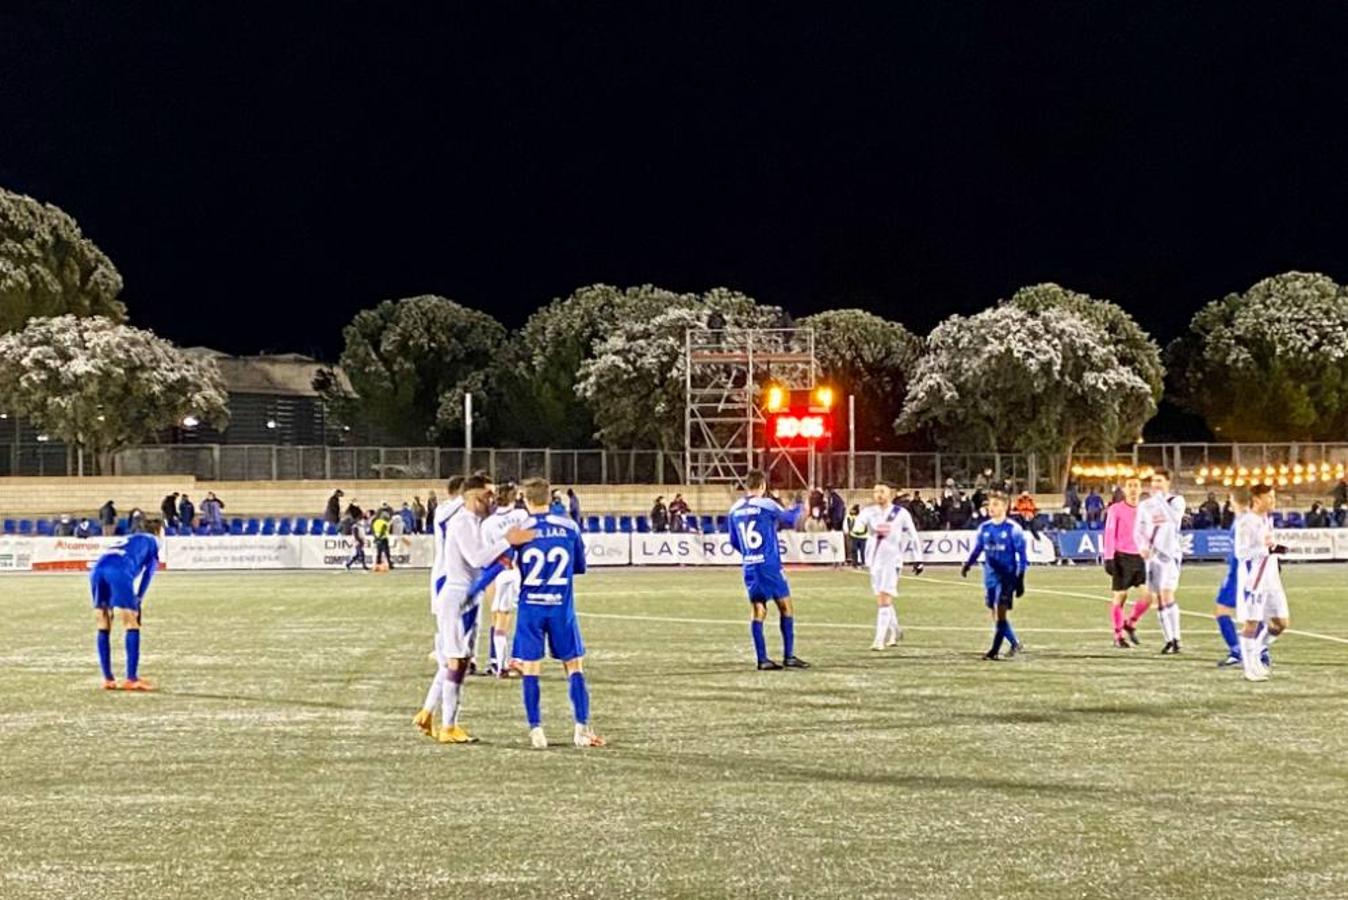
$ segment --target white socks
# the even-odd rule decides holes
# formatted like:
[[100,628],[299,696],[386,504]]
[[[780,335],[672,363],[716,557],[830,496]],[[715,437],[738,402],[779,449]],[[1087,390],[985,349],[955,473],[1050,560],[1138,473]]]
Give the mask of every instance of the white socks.
[[432,712],[440,704],[447,671],[443,665],[438,665],[422,707],[424,711]]
[[1263,639],[1259,637],[1249,638],[1242,633],[1239,639],[1241,649],[1243,670],[1247,678],[1263,678],[1267,677],[1266,673],[1260,659],[1264,644]]
[[891,632],[897,640],[899,628],[896,610],[893,605],[877,607],[877,612],[875,638],[875,644],[882,645],[888,640]]
[[456,726],[460,706],[462,682],[457,682],[450,678],[446,668],[442,668],[443,677],[442,698],[442,727]]
[[496,630],[493,635],[493,639],[496,663],[500,671],[504,672],[508,667],[508,662],[506,654],[507,636],[503,631]]
[[1180,611],[1177,602],[1172,602],[1168,605],[1158,608],[1157,614],[1162,630],[1163,636],[1167,642],[1180,640]]

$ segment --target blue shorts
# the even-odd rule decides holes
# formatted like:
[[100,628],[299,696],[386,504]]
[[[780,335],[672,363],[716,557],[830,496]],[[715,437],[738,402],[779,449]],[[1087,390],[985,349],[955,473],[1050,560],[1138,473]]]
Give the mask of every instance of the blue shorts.
[[756,567],[745,572],[745,582],[748,598],[751,603],[765,603],[790,598],[790,589],[784,574],[779,568],[774,570],[761,567]]
[[90,581],[93,607],[99,609],[117,608],[135,611],[139,610],[140,603],[135,590],[134,577],[125,565],[115,564],[95,565],[90,576]]
[[583,656],[585,651],[574,609],[560,606],[543,606],[520,603],[511,654],[514,658],[524,661],[538,661],[544,658],[545,645],[552,658],[565,661]]
[[993,580],[985,580],[985,604],[988,609],[994,609],[999,606],[1009,609],[1013,608],[1017,580],[1015,576],[999,575]]
[[1228,608],[1235,609],[1237,605],[1237,598],[1238,562],[1233,561],[1229,564],[1226,576],[1221,585],[1215,599],[1217,605]]

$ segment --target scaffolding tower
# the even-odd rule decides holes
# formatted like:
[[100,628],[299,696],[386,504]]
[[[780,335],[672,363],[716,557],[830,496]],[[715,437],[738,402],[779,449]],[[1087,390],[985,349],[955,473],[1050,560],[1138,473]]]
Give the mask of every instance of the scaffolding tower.
[[786,469],[801,483],[808,479],[788,450],[766,442],[766,412],[760,405],[763,387],[770,382],[789,392],[814,390],[818,373],[813,328],[708,328],[689,328],[686,333],[685,473],[689,483],[730,483],[742,485],[749,470],[760,466],[767,470]]

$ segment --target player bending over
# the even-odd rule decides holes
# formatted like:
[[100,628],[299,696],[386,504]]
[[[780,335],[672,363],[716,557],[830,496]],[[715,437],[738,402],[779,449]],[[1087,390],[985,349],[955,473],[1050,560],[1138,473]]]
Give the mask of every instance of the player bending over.
[[866,554],[872,587],[877,603],[877,612],[875,638],[871,650],[878,651],[896,644],[903,634],[894,606],[905,539],[910,547],[914,574],[921,574],[923,567],[920,537],[909,511],[893,503],[893,490],[888,484],[875,484],[873,492],[874,504],[863,509],[857,517],[857,527],[864,529],[874,537],[866,541]]
[[524,544],[536,536],[533,531],[511,528],[497,542],[488,542],[482,532],[482,520],[493,507],[494,487],[486,477],[474,474],[463,481],[462,506],[447,519],[443,532],[442,561],[444,581],[437,597],[437,617],[440,641],[439,650],[444,661],[437,675],[443,678],[441,693],[442,718],[437,738],[441,743],[467,743],[476,741],[458,722],[464,683],[479,622],[479,594],[469,590],[479,577],[480,571],[512,546]]
[[[489,673],[502,678],[510,677],[516,670],[512,669],[507,652],[512,618],[517,608],[520,589],[520,571],[514,564],[514,554],[508,551],[483,573],[492,573],[491,624],[489,638]],[[527,511],[516,507],[517,487],[509,483],[500,490],[495,511],[484,523],[483,532],[491,543],[499,540],[510,528],[523,525],[530,517]]]
[[[443,570],[443,545],[447,531],[449,519],[462,508],[463,502],[460,494],[464,480],[464,476],[456,475],[448,479],[446,500],[437,506],[431,528],[433,539],[433,561],[430,574],[430,609],[434,619],[438,608],[437,597],[445,581]],[[434,736],[434,711],[440,707],[445,674],[444,660],[440,650],[439,630],[437,625],[429,658],[437,667],[422,707],[414,717],[413,724],[427,736]]]
[[988,499],[990,519],[980,525],[969,557],[961,568],[961,576],[965,577],[982,554],[986,605],[991,613],[994,623],[993,643],[982,659],[997,660],[1004,640],[1010,643],[1009,656],[1015,656],[1023,649],[1009,621],[1009,613],[1013,606],[1013,598],[1024,595],[1024,575],[1028,565],[1025,536],[1022,527],[1007,518],[1007,501],[1004,494],[995,491]]
[[[1250,508],[1236,520],[1235,552],[1239,563],[1237,617],[1241,623],[1240,649],[1245,678],[1250,681],[1267,681],[1270,669],[1261,659],[1262,651],[1273,643],[1289,624],[1288,604],[1281,580],[1278,556],[1287,552],[1287,548],[1275,542],[1269,515],[1276,502],[1275,492],[1270,485],[1256,485],[1251,490]],[[1259,634],[1261,624],[1266,629],[1263,638]]]
[[542,725],[539,677],[545,650],[555,659],[561,660],[567,677],[574,718],[573,744],[578,747],[604,747],[604,739],[594,734],[589,723],[589,696],[583,671],[584,649],[574,605],[574,575],[586,572],[584,547],[578,527],[568,516],[549,513],[552,489],[545,478],[530,478],[522,484],[528,514],[524,525],[534,537],[519,549],[518,559],[521,576],[518,620],[511,654],[522,662],[522,691],[531,744],[537,750],[548,746]]
[[[742,556],[743,576],[752,610],[751,634],[759,670],[778,670],[784,668],[809,668],[808,664],[794,654],[794,614],[788,584],[783,571],[777,535],[778,521],[793,525],[801,509],[784,510],[777,501],[767,496],[767,477],[762,470],[751,470],[746,477],[746,495],[732,506],[729,513],[730,543]],[[763,625],[766,614],[766,604],[771,601],[777,605],[783,645],[783,665],[768,658]]]
[[[1239,561],[1235,553],[1235,526],[1234,521],[1231,532],[1232,544],[1227,556],[1227,570],[1214,601],[1214,617],[1221,636],[1228,649],[1228,655],[1218,663],[1219,668],[1242,665],[1242,659],[1238,629],[1233,617],[1237,606],[1239,578]],[[1248,508],[1248,497],[1244,489],[1231,493],[1229,502],[1237,520]]]
[[1157,614],[1166,643],[1160,652],[1177,654],[1181,652],[1180,613],[1175,596],[1180,578],[1182,555],[1181,522],[1187,505],[1182,495],[1170,493],[1170,475],[1165,469],[1156,469],[1151,480],[1151,493],[1139,506],[1134,528],[1134,535],[1139,551],[1146,563],[1146,590],[1158,605]]
[[[1146,568],[1135,539],[1135,526],[1141,490],[1140,478],[1128,477],[1123,484],[1124,498],[1111,504],[1106,511],[1102,552],[1106,572],[1111,578],[1112,595],[1111,614],[1115,647],[1127,649],[1139,643],[1136,633],[1136,626],[1149,607],[1150,601],[1145,591]],[[1133,603],[1131,614],[1125,617],[1124,606],[1130,588],[1144,587],[1142,596]]]
[[[138,677],[142,603],[159,563],[157,538],[151,533],[136,533],[114,543],[97,559],[90,576],[93,607],[95,612],[97,648],[104,690],[151,691],[153,686]],[[114,679],[111,661],[111,629],[114,609],[119,610],[125,634],[126,678],[119,686]]]

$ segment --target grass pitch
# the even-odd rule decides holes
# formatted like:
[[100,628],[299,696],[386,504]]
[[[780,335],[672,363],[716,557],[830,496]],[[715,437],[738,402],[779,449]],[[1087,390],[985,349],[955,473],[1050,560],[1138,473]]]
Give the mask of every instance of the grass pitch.
[[[901,580],[900,615],[908,634],[895,652],[868,652],[874,615],[866,577],[845,571],[794,571],[799,653],[816,665],[811,671],[753,672],[739,574],[734,570],[598,570],[579,581],[595,726],[613,745],[607,750],[528,750],[517,682],[469,680],[464,718],[482,744],[444,747],[418,736],[409,722],[431,675],[426,572],[379,577],[332,574],[162,574],[147,604],[143,670],[162,690],[149,696],[99,692],[85,578],[11,575],[0,581],[7,624],[0,632],[0,897],[645,897],[1348,898],[1348,566],[1295,566],[1286,574],[1295,629],[1276,646],[1273,681],[1255,686],[1213,666],[1221,654],[1213,622],[1186,614],[1184,656],[1162,658],[1153,614],[1137,651],[1111,650],[1101,571],[1093,568],[1034,568],[1013,620],[1031,651],[1012,663],[980,662],[989,634],[976,577],[962,583],[948,567]],[[544,679],[544,721],[559,746],[569,736],[570,712],[559,666]],[[1219,567],[1188,567],[1180,602],[1191,613],[1209,613]],[[768,646],[781,648],[772,612]],[[113,655],[121,673],[120,628]]]

